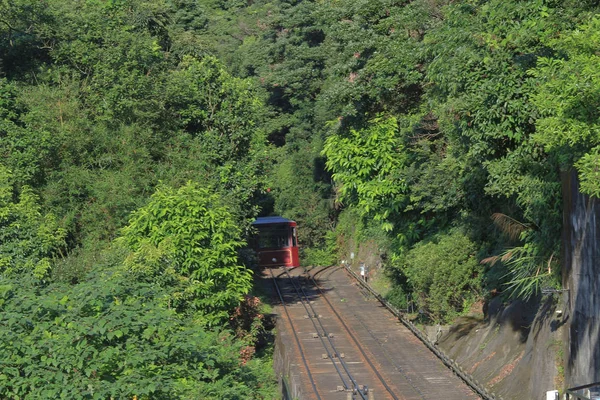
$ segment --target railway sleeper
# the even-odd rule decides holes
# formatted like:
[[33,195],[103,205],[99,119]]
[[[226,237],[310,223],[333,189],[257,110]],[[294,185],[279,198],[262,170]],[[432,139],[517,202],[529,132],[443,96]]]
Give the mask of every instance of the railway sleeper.
[[316,338],[323,337],[334,338],[334,334],[332,333],[319,335],[319,333],[312,333],[312,337],[316,339]]

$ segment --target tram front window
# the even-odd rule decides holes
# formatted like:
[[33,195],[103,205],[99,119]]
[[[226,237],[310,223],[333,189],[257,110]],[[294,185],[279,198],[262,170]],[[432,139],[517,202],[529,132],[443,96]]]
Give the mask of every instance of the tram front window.
[[289,242],[288,231],[285,227],[283,228],[274,228],[270,229],[260,230],[259,241],[259,248],[278,248],[289,247]]

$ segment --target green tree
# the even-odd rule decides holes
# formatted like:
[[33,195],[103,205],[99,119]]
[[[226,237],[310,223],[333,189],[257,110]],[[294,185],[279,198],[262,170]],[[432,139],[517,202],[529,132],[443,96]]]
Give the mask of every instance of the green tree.
[[463,210],[469,214],[468,220],[479,225],[478,231],[484,233],[483,240],[491,242],[492,251],[504,254],[502,247],[510,245],[502,235],[483,228],[482,223],[496,213],[501,213],[534,227],[518,245],[529,249],[527,254],[514,250],[513,268],[506,268],[505,280],[513,283],[521,282],[513,293],[528,296],[521,289],[526,286],[530,294],[539,288],[537,284],[529,285],[524,277],[528,276],[536,283],[540,259],[543,263],[556,257],[560,234],[561,212],[557,157],[544,151],[535,141],[538,111],[529,96],[539,82],[526,71],[535,66],[540,57],[553,53],[547,43],[559,27],[569,28],[572,22],[570,6],[539,1],[525,2],[492,2],[480,4],[450,4],[440,10],[445,19],[424,34],[426,62],[425,81],[431,85],[423,95],[432,106],[431,112],[437,119],[438,138],[442,139],[451,156],[461,163],[459,180],[462,184],[464,196]]
[[391,230],[392,226],[388,220],[390,214],[399,212],[405,203],[407,188],[401,173],[407,159],[403,151],[404,147],[399,134],[397,118],[381,116],[369,121],[369,127],[359,130],[351,129],[347,136],[342,134],[329,136],[325,144],[323,153],[327,158],[327,167],[332,171],[334,180],[338,186],[337,190],[339,202],[355,203],[362,215],[373,215],[375,219],[381,221],[385,230]]
[[0,163],[0,274],[5,277],[23,275],[30,275],[41,280],[47,279],[52,265],[53,257],[66,245],[65,240],[66,232],[59,224],[55,216],[51,213],[43,214],[37,196],[29,186],[23,186],[17,195],[11,173]]
[[114,266],[104,266],[105,272],[99,273],[79,285],[65,286],[54,284],[42,289],[35,287],[26,279],[4,279],[0,288],[0,397],[9,399],[28,398],[80,399],[136,398],[141,399],[274,399],[276,389],[272,372],[258,360],[248,360],[243,357],[246,343],[235,338],[230,332],[217,330],[210,331],[198,326],[194,318],[178,314],[175,310],[164,307],[163,300],[171,295],[173,290],[150,282],[141,282],[136,274],[125,273]]
[[251,287],[251,271],[239,264],[237,252],[244,244],[240,239],[241,233],[239,227],[226,207],[222,204],[219,196],[210,190],[191,182],[177,190],[166,187],[159,188],[153,195],[149,203],[132,214],[129,225],[123,228],[122,235],[118,240],[132,250],[124,265],[130,270],[139,274],[141,278],[150,281],[163,280],[163,284],[176,286],[180,289],[169,300],[179,310],[196,312],[206,324],[222,323]]
[[568,168],[574,165],[578,170],[583,192],[600,198],[600,184],[598,168],[600,164],[600,126],[598,122],[599,114],[597,105],[600,100],[600,68],[597,64],[600,60],[594,49],[596,44],[600,42],[600,19],[594,18],[575,31],[566,33],[548,43],[556,49],[558,57],[547,57],[540,59],[539,64],[529,72],[540,82],[533,95],[534,104],[539,108],[541,116],[536,125],[537,129],[533,139],[548,151],[557,154],[563,167]]
[[0,1],[0,49],[0,76],[18,77],[26,75],[40,65],[47,56],[48,49],[38,34],[42,26],[52,22],[53,18],[52,14],[48,9],[47,4],[29,0],[18,0],[14,1]]
[[248,153],[252,141],[256,136],[256,121],[260,120],[262,109],[261,99],[251,95],[252,85],[250,81],[232,77],[214,57],[206,57],[200,60],[185,56],[177,70],[173,71],[167,86],[166,94],[169,101],[169,105],[178,116],[184,129],[193,135],[202,135],[203,151],[210,161],[218,165],[232,159],[240,159]]
[[461,232],[454,231],[437,235],[414,246],[405,256],[395,260],[400,273],[406,277],[408,285],[418,306],[428,317],[437,322],[447,322],[469,308],[481,295],[482,268],[477,259],[477,245]]

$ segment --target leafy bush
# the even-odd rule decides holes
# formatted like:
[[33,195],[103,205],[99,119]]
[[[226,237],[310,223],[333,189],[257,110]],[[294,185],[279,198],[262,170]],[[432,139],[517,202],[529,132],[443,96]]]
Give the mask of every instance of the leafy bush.
[[39,279],[46,278],[51,267],[51,260],[53,256],[60,248],[65,246],[66,231],[60,227],[54,215],[50,213],[43,215],[38,202],[38,198],[29,186],[23,186],[16,202],[14,199],[13,183],[12,174],[0,164],[0,273],[7,275],[23,273],[30,274]]
[[327,266],[335,264],[337,262],[337,258],[335,252],[332,252],[328,249],[306,248],[302,253],[302,264],[308,266]]
[[248,344],[225,331],[207,331],[197,325],[193,319],[163,306],[163,299],[171,295],[170,290],[151,283],[139,282],[134,275],[121,272],[98,274],[87,282],[69,287],[54,284],[42,290],[26,279],[1,281],[0,287],[0,398],[102,399],[114,398],[163,399],[223,399],[274,398],[273,375],[260,360],[247,361],[243,356]]
[[191,310],[202,316],[202,320],[209,324],[222,323],[251,287],[251,271],[238,264],[237,250],[243,246],[240,230],[226,207],[222,205],[220,196],[191,182],[177,190],[166,187],[158,189],[146,206],[133,213],[128,226],[123,229],[123,236],[117,240],[132,251],[125,262],[125,266],[144,280],[161,282],[166,285],[175,285],[178,289],[168,301],[180,311]]
[[446,322],[466,309],[481,295],[481,289],[482,269],[476,258],[477,247],[467,236],[457,230],[449,233],[436,235],[431,240],[420,242],[398,260],[401,272],[405,275],[419,309],[433,320]]
[[384,297],[388,302],[400,310],[408,310],[409,306],[409,296],[401,286],[393,286],[389,291]]
[[405,163],[404,147],[399,136],[397,118],[380,115],[370,121],[367,128],[360,130],[351,129],[347,136],[337,135],[332,135],[325,142],[323,153],[327,158],[326,166],[333,174],[333,180],[338,186],[338,201],[355,204],[362,216],[371,216],[378,221],[382,221],[384,230],[390,231],[393,227],[387,220],[390,214],[399,211],[405,199],[406,183],[398,174]]

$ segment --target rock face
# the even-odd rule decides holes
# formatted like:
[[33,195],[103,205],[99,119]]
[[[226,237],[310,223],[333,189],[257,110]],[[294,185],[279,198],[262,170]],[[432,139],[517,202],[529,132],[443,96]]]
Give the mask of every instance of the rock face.
[[497,300],[491,301],[484,317],[461,319],[438,341],[440,346],[479,381],[505,400],[545,399],[545,392],[554,389],[562,391],[566,388],[589,384],[600,380],[600,201],[580,193],[577,175],[573,170],[562,174],[563,204],[562,273],[565,292],[541,297],[529,303],[517,301],[505,306]]
[[518,300],[506,306],[497,298],[490,302],[485,318],[479,317],[462,317],[439,339],[439,346],[478,381],[504,400],[528,400],[545,398],[545,392],[559,387],[560,383],[558,368],[560,361],[561,332],[560,323],[555,317],[555,298],[544,297],[527,303]]
[[564,212],[563,229],[563,287],[569,290],[567,298],[566,311],[565,354],[566,358],[565,373],[566,386],[571,387],[600,381],[600,241],[600,202],[596,199],[579,193],[579,185],[575,172],[571,171],[562,175]]

